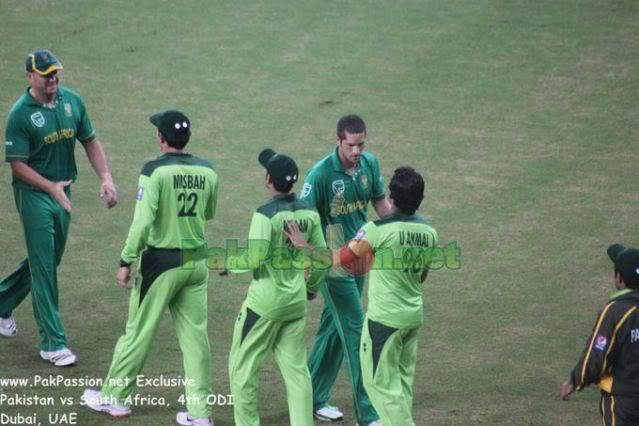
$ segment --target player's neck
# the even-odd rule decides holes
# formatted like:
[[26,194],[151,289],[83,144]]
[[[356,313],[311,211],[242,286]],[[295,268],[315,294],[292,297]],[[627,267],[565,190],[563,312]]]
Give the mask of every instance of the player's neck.
[[57,93],[49,94],[35,90],[33,87],[30,87],[29,90],[30,95],[39,103],[48,107],[55,106],[56,101]]
[[338,151],[338,157],[342,166],[347,173],[351,175],[353,175],[358,165],[358,163],[353,163],[348,160],[344,157],[340,151]]
[[161,145],[161,150],[162,154],[172,153],[173,154],[186,154],[186,151],[183,149],[178,149],[171,147],[167,145]]

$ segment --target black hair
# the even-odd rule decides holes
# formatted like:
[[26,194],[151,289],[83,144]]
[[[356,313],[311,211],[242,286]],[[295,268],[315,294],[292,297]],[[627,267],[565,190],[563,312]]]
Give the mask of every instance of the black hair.
[[422,176],[411,167],[407,166],[403,166],[396,169],[389,185],[390,196],[393,200],[394,204],[401,213],[407,215],[412,215],[419,207],[424,197],[424,193],[425,185]]
[[615,266],[614,269],[615,275],[619,275],[622,279],[626,287],[626,288],[633,289],[639,289],[639,280],[638,280],[633,276],[629,277],[625,277],[623,273]]
[[176,149],[181,150],[186,146],[190,138],[190,135],[182,135],[176,138],[170,138],[160,131],[167,144],[171,147]]
[[362,133],[366,134],[366,125],[363,119],[357,115],[352,114],[340,118],[337,124],[337,136],[340,141],[346,139],[345,133],[356,134]]

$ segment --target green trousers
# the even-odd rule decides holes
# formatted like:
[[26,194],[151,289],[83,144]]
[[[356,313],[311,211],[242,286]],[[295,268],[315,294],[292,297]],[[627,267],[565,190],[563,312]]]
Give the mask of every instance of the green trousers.
[[[40,349],[44,351],[53,351],[63,348],[66,343],[65,335],[59,311],[58,298],[57,267],[60,263],[65,248],[70,220],[70,215],[52,198],[44,192],[26,190],[14,188],[14,195],[17,209],[21,219],[27,248],[28,258],[21,263],[16,271],[0,282],[0,316],[6,317],[11,314],[31,291],[33,311],[40,337]],[[70,199],[70,191],[67,186],[67,195]]]
[[347,370],[351,381],[356,418],[359,425],[367,425],[379,418],[367,395],[362,382],[359,351],[364,316],[361,297],[365,280],[364,277],[351,278],[327,277],[326,284],[321,290],[325,304],[317,334],[314,340],[313,347],[309,360],[309,367],[311,374],[313,389],[313,405],[314,411],[326,405],[330,400],[332,387],[335,383],[343,358],[345,361]]
[[161,251],[146,251],[142,256],[140,270],[130,298],[128,318],[125,334],[120,337],[115,347],[112,363],[101,391],[103,395],[115,399],[118,403],[127,405],[126,398],[130,396],[147,357],[165,309],[168,307],[173,319],[179,344],[183,355],[186,405],[190,415],[194,417],[207,417],[211,415],[207,400],[212,391],[210,364],[210,350],[207,329],[207,293],[208,271],[205,260],[197,260],[191,269],[179,266],[181,255],[177,253],[177,258],[170,253],[168,257]]
[[[305,329],[306,317],[285,321],[271,321],[262,317],[247,307],[245,301],[235,325],[229,363],[229,374],[232,393],[234,397],[234,417],[236,426],[258,426],[260,422],[258,411],[258,386],[259,372],[268,353],[272,351],[285,383],[291,426],[313,426],[312,407],[312,396],[310,376],[306,362]],[[272,389],[270,394],[277,395]]]
[[362,336],[360,353],[364,385],[377,411],[384,426],[415,426],[412,416],[413,384],[416,360],[418,328],[396,329],[371,320],[366,317]]

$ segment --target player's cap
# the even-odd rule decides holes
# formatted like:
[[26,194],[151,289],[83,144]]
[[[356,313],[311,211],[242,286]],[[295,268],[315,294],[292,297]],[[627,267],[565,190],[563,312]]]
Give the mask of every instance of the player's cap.
[[43,49],[34,51],[27,56],[25,63],[25,68],[27,72],[34,72],[43,76],[48,74],[54,71],[64,69],[61,63],[50,51]]
[[632,248],[627,248],[620,244],[614,244],[607,248],[607,254],[613,262],[616,270],[620,273],[627,287],[632,288],[639,288],[639,250]]
[[264,166],[276,185],[282,187],[294,184],[298,178],[298,168],[294,160],[290,157],[284,154],[277,154],[274,150],[267,148],[260,152],[258,159],[259,163]]
[[188,142],[191,134],[191,126],[190,121],[186,115],[179,111],[175,110],[168,110],[152,115],[149,119],[151,123],[157,127],[164,137],[171,141],[180,143],[183,142]]

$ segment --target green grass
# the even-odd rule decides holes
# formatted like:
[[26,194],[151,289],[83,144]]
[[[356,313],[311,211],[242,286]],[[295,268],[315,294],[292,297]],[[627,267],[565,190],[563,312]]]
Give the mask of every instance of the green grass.
[[[598,425],[597,391],[589,388],[566,403],[558,400],[558,386],[576,362],[598,309],[612,291],[611,266],[604,253],[608,244],[618,241],[638,246],[636,171],[639,118],[638,82],[639,4],[630,0],[538,1],[459,0],[224,2],[6,0],[0,3],[0,112],[4,116],[26,85],[21,65],[27,52],[39,47],[50,47],[65,64],[64,83],[83,94],[97,132],[105,143],[122,199],[116,210],[106,211],[97,199],[97,182],[80,147],[77,152],[82,173],[74,188],[71,236],[59,273],[62,314],[70,344],[81,355],[79,366],[59,371],[38,359],[36,332],[29,299],[17,310],[20,337],[0,340],[0,377],[27,377],[61,373],[68,377],[103,377],[107,370],[115,341],[125,327],[128,293],[115,287],[116,263],[132,217],[138,172],[144,162],[158,154],[148,115],[171,106],[184,110],[193,120],[191,151],[216,161],[221,181],[219,214],[208,230],[212,245],[229,238],[245,238],[253,209],[267,198],[256,156],[262,147],[272,147],[295,156],[304,171],[333,148],[335,122],[340,115],[357,111],[368,121],[370,150],[378,155],[386,179],[398,165],[410,164],[426,175],[429,194],[421,212],[432,219],[444,242],[457,241],[463,250],[463,267],[457,271],[436,271],[425,285],[426,303],[415,386],[414,418],[419,425]],[[246,292],[247,277],[222,279],[212,272],[209,303],[214,392],[229,394],[227,363],[233,321]],[[22,232],[13,202],[8,165],[0,175],[0,276],[10,273],[25,254]],[[1,413],[37,413],[42,424],[48,424],[47,413],[78,413],[80,425],[112,424],[110,420],[77,405],[82,387],[9,389],[2,392],[76,397],[76,404],[69,407],[0,407]],[[260,411],[264,425],[288,424],[283,384],[271,360],[261,374]],[[182,374],[181,358],[168,314],[143,372],[149,376]],[[171,407],[138,407],[126,425],[172,424],[180,388],[144,388],[139,392],[167,399]],[[346,411],[345,425],[355,423],[347,378],[341,375],[332,400]],[[308,334],[309,346],[321,311],[321,300],[310,304]],[[231,408],[214,407],[216,425],[233,425]]]

